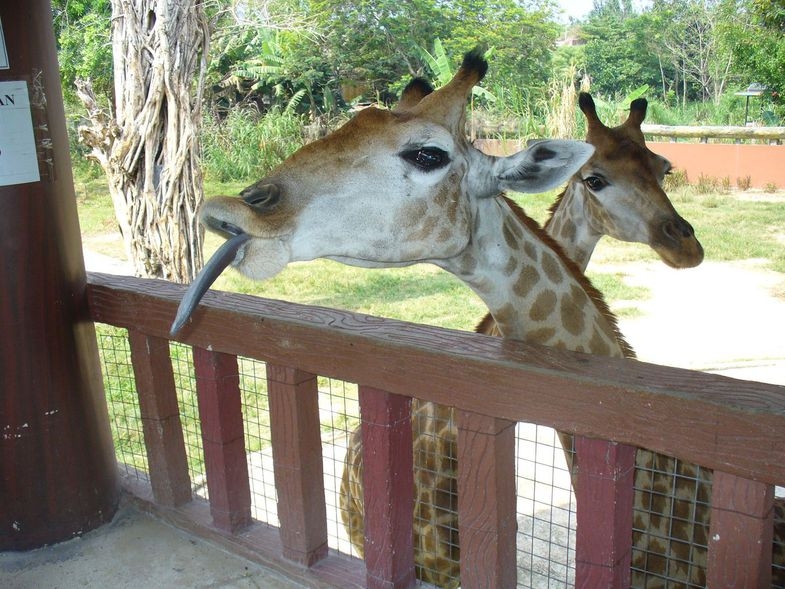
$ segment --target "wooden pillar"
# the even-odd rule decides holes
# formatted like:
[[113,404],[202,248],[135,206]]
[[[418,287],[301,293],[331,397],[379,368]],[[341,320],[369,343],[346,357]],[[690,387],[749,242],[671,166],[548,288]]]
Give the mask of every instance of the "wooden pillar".
[[633,501],[634,492],[633,483],[636,448],[604,440],[575,436],[577,471],[575,490],[577,507],[576,522],[576,587],[630,587],[630,566],[632,545]]
[[237,357],[231,355],[194,347],[193,353],[200,421],[202,428],[202,437],[210,507],[213,523],[217,528],[234,534],[252,522],[250,487],[245,447],[242,408]]
[[6,51],[0,51],[0,276],[0,506],[0,550],[25,550],[72,538],[106,523],[114,516],[119,500],[119,485],[98,356],[94,325],[87,320],[85,293],[85,273],[49,0],[31,0],[20,3],[0,3],[0,17]]
[[415,582],[412,526],[414,505],[413,453],[411,417],[411,398],[360,385],[359,397],[362,426],[363,454],[363,477],[365,516],[365,557],[367,572],[366,584],[369,589],[405,589],[414,586]]
[[328,544],[317,382],[317,376],[298,369],[267,363],[267,374],[275,480],[278,500],[278,511],[284,556],[309,567],[327,556]]
[[169,348],[169,340],[146,335],[134,330],[128,330],[129,340],[149,467],[150,482],[156,502],[167,507],[177,507],[191,500],[192,494],[181,420]]
[[711,588],[728,587],[771,587],[774,486],[768,484],[744,479],[730,474],[715,470],[713,475],[707,577],[707,586]]
[[495,418],[459,410],[456,415],[458,431],[458,505],[461,563],[461,585],[465,588],[484,587],[501,589],[516,586],[516,536],[517,528],[515,478],[515,422]]

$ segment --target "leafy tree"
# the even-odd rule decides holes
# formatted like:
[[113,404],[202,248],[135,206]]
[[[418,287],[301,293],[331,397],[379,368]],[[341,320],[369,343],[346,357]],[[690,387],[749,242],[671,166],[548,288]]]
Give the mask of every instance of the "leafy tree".
[[682,100],[691,97],[718,102],[726,86],[731,73],[732,55],[721,42],[718,34],[719,14],[716,1],[707,0],[657,0],[652,9],[655,16],[658,44],[663,55],[667,57],[674,68],[679,71],[682,83]]
[[58,46],[58,57],[64,92],[66,99],[71,101],[75,99],[74,89],[76,80],[90,78],[97,93],[103,97],[111,96],[112,89],[112,50],[110,36],[111,5],[109,0],[52,0],[53,18]]
[[583,27],[582,35],[586,39],[585,52],[586,69],[592,80],[592,89],[608,95],[623,95],[644,84],[656,87],[661,86],[664,75],[661,63],[658,59],[657,54],[651,50],[650,41],[653,35],[652,21],[649,15],[632,13],[629,9],[616,3],[612,5],[606,4],[595,7]]
[[360,0],[356,2],[346,2],[342,0],[310,0],[310,13],[315,20],[322,38],[319,44],[321,57],[329,66],[334,80],[338,80],[347,87],[351,85],[365,86],[365,94],[371,96],[378,94],[384,98],[390,84],[402,78],[422,74],[424,70],[419,51],[419,47],[429,47],[435,38],[446,38],[449,28],[446,12],[433,0],[413,0],[405,3],[395,0]]
[[551,69],[551,57],[561,28],[554,22],[555,3],[547,0],[526,5],[512,0],[456,0],[446,4],[452,24],[451,32],[444,42],[447,52],[457,57],[477,44],[493,48],[492,66],[486,84],[490,86],[501,84],[542,91],[546,86]]
[[254,103],[261,113],[278,103],[290,105],[298,102],[305,94],[309,97],[312,110],[327,103],[320,94],[322,89],[329,85],[329,77],[323,61],[317,61],[316,70],[313,66],[312,56],[319,56],[318,48],[312,46],[317,34],[313,23],[299,5],[294,5],[288,0],[270,0],[257,4],[244,4],[241,18],[236,11],[226,10],[220,15],[211,40],[211,61],[208,71],[209,99],[213,105],[225,110],[235,104]]
[[773,101],[774,105],[782,110],[785,103],[785,78],[783,74],[785,70],[785,3],[781,0],[727,0],[721,4],[722,17],[719,29],[724,43],[731,50],[735,63],[734,69],[740,86],[745,87],[750,83],[755,82],[765,85],[769,91],[765,99]]

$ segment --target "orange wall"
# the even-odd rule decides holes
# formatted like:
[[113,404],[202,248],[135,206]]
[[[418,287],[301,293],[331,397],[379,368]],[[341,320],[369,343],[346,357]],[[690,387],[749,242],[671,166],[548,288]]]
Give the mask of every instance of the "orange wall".
[[[785,189],[785,145],[747,144],[714,144],[659,142],[647,141],[647,146],[653,151],[669,159],[674,168],[686,170],[689,183],[696,183],[701,175],[715,178],[721,180],[728,176],[732,187],[737,186],[737,178],[751,177],[751,187],[763,188],[772,183],[780,190]],[[515,141],[479,140],[474,143],[480,149],[493,155],[507,155],[523,148],[522,143]]]
[[712,144],[657,142],[647,141],[647,145],[652,151],[669,159],[674,168],[686,170],[689,183],[696,183],[701,175],[721,179],[728,177],[732,186],[736,186],[738,178],[751,177],[751,187],[762,188],[772,183],[779,189],[785,189],[785,145],[737,144]]

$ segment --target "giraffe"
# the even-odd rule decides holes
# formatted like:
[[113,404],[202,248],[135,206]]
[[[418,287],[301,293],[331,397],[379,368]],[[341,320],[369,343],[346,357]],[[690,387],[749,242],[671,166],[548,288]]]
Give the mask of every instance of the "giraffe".
[[[265,280],[281,271],[289,262],[324,257],[360,267],[390,267],[430,262],[459,277],[483,299],[504,337],[607,356],[633,356],[602,298],[552,240],[533,223],[522,223],[504,200],[496,197],[504,190],[541,192],[564,181],[588,159],[593,147],[560,141],[539,142],[525,151],[505,158],[488,156],[471,147],[463,133],[465,104],[472,87],[483,77],[488,66],[480,52],[468,52],[460,69],[448,85],[424,97],[415,84],[395,111],[367,108],[337,131],[300,149],[267,177],[241,192],[241,197],[215,197],[205,202],[199,215],[204,225],[228,239],[215,264],[211,260],[189,290],[198,293],[229,263],[248,277]],[[420,415],[439,410],[425,403],[416,409],[413,425],[421,422]],[[185,320],[199,296],[186,296]],[[450,484],[450,475],[437,473],[441,483]],[[417,501],[424,506],[431,499],[417,496]],[[438,538],[434,550],[443,549]]]
[[[587,142],[595,148],[593,155],[570,180],[551,208],[544,230],[561,246],[564,254],[584,273],[598,240],[606,234],[624,241],[636,241],[650,245],[667,265],[676,268],[689,268],[700,264],[703,258],[703,249],[690,224],[678,214],[662,188],[664,178],[671,168],[670,162],[647,149],[640,126],[646,115],[647,103],[644,98],[631,102],[629,116],[623,124],[613,128],[606,127],[598,118],[594,101],[588,93],[580,93],[579,105],[587,120]],[[415,400],[413,405],[416,483],[421,494],[431,496],[416,503],[415,516],[420,524],[420,531],[415,538],[419,578],[439,586],[454,586],[458,575],[458,551],[455,486],[456,474],[454,461],[456,432],[450,409]],[[359,428],[352,433],[342,479],[341,502],[344,525],[358,553],[363,554],[362,454]],[[491,335],[502,335],[490,313],[477,326],[476,331]],[[523,223],[532,222],[513,201],[504,197],[510,207]],[[645,508],[639,500],[637,528],[646,529]],[[559,434],[565,448],[572,448],[572,437]],[[441,551],[432,549],[434,541],[443,547]],[[433,479],[433,471],[445,475]]]
[[581,91],[579,95],[579,106],[587,121],[586,142],[595,147],[595,152],[578,173],[572,176],[567,186],[552,206],[544,228],[562,247],[567,255],[584,271],[599,239],[605,235],[624,241],[638,242],[649,245],[667,265],[676,268],[689,268],[699,265],[703,259],[703,248],[695,236],[692,226],[678,214],[662,188],[663,180],[672,168],[670,162],[647,148],[641,126],[647,111],[647,101],[643,97],[632,101],[627,119],[621,125],[610,127],[604,125],[597,115],[595,104],[590,94]]
[[[691,225],[678,214],[662,187],[663,181],[672,168],[670,161],[648,149],[640,127],[646,115],[647,101],[642,97],[631,102],[628,118],[619,126],[607,128],[597,116],[595,104],[590,94],[582,91],[579,95],[579,106],[587,120],[587,142],[595,148],[593,155],[571,179],[550,208],[550,215],[543,228],[559,245],[566,256],[585,272],[597,243],[605,234],[621,241],[637,242],[649,245],[667,266],[680,269],[695,267],[702,262],[704,253]],[[487,314],[477,327],[478,332],[499,335],[493,331],[491,316]],[[519,217],[527,216],[514,202],[508,199],[510,206]]]
[[[597,241],[605,233],[620,239],[647,242],[669,266],[690,267],[702,262],[703,251],[690,225],[678,215],[662,189],[663,179],[671,164],[646,148],[639,124],[645,119],[646,100],[632,101],[629,118],[619,127],[609,128],[601,123],[590,95],[581,93],[579,103],[588,123],[587,141],[595,147],[595,153],[570,180],[568,186],[553,206],[545,230],[564,247],[565,253],[584,271]],[[415,538],[418,575],[421,579],[442,586],[451,586],[458,582],[458,547],[454,489],[455,485],[455,432],[450,409],[414,400],[413,411],[416,485],[419,499],[414,510],[420,528]],[[360,431],[352,433],[342,480],[341,501],[344,524],[358,552],[363,554],[362,521],[363,517],[361,473],[362,461]],[[479,332],[501,335],[489,314],[478,327]],[[523,212],[508,199],[507,203],[523,223],[530,222]],[[642,529],[648,528],[644,511],[637,524]],[[571,437],[561,436],[566,447],[571,447]],[[443,476],[433,477],[433,471]]]

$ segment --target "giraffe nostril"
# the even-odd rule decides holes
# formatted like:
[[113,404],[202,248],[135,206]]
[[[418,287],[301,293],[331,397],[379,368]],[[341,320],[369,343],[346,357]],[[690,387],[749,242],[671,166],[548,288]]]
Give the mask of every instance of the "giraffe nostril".
[[694,236],[694,228],[686,221],[680,217],[674,220],[669,220],[662,224],[662,230],[666,237],[674,241],[677,241],[684,238],[690,238]]
[[257,184],[243,190],[240,195],[245,202],[255,208],[268,208],[274,205],[280,200],[281,194],[280,188],[274,184]]

